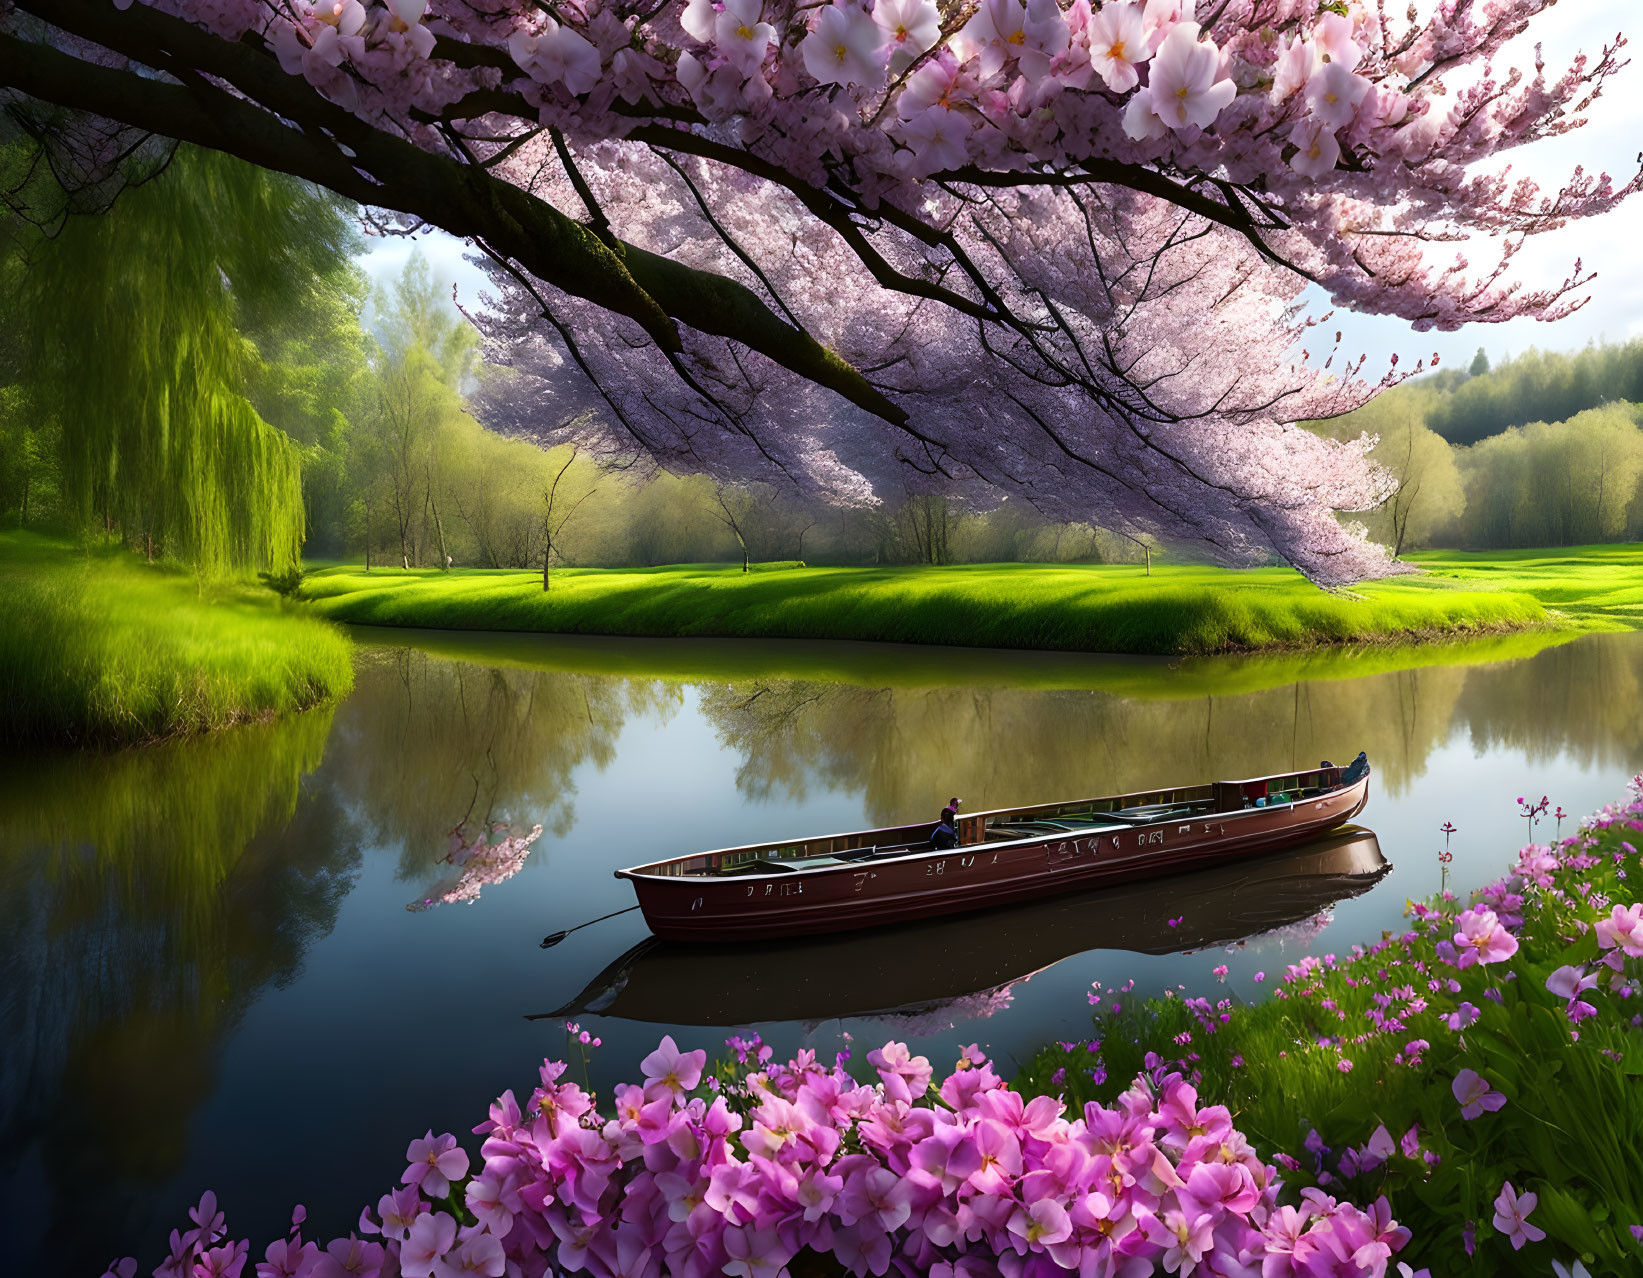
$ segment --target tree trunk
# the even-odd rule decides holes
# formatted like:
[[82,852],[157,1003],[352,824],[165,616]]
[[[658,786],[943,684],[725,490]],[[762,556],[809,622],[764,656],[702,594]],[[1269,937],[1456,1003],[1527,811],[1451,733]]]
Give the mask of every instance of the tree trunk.
[[1150,556],[1150,545],[1143,543],[1143,547],[1145,559],[1145,575],[1150,578],[1150,569],[1151,565]]
[[366,517],[364,550],[365,570],[368,574],[371,566],[371,548],[372,526],[371,503],[367,500],[365,504]]
[[25,474],[20,517],[20,527],[24,526],[27,522],[31,480],[31,474]]
[[546,540],[543,558],[543,589],[546,593],[550,588],[550,565],[552,548],[550,536]]
[[442,521],[435,502],[434,503],[430,494],[430,505],[432,510],[439,543],[440,565],[441,571],[449,571],[450,563]]
[[145,530],[145,546],[147,562],[151,564],[154,559],[154,553],[153,536],[151,530]]

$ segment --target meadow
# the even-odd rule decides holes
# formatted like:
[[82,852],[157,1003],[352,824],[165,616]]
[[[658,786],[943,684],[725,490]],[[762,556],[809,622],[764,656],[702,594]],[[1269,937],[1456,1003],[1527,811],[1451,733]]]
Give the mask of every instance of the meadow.
[[307,614],[255,580],[208,580],[172,566],[151,565],[123,549],[76,551],[68,542],[31,533],[0,533],[0,687],[0,740],[13,744],[46,742],[82,746],[115,746],[154,741],[300,710],[345,694],[352,687],[352,642],[342,630]]
[[[1138,566],[994,564],[933,567],[806,567],[794,564],[761,565],[749,574],[727,565],[557,570],[546,593],[538,573],[526,571],[323,568],[305,576],[300,593],[319,615],[338,621],[386,626],[664,637],[718,637],[851,640],[1133,654],[1195,655],[1344,644],[1443,639],[1555,624],[1556,618],[1513,577],[1481,579],[1475,589],[1445,560],[1441,570],[1364,584],[1354,592],[1324,592],[1286,568],[1237,571],[1198,565],[1156,565],[1149,577]],[[1620,588],[1623,555],[1593,571],[1593,590]],[[1611,618],[1569,614],[1570,624],[1616,624]],[[1628,563],[1634,573],[1641,556],[1632,550]],[[1525,588],[1542,578],[1524,573]]]

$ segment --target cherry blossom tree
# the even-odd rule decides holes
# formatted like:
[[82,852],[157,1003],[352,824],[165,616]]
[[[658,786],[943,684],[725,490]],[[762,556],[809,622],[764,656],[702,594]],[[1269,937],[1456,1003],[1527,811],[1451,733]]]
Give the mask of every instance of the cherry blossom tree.
[[0,0],[0,75],[14,113],[89,180],[119,162],[132,129],[215,147],[319,183],[379,211],[384,229],[442,226],[483,253],[495,290],[477,314],[492,360],[514,368],[487,406],[496,427],[549,440],[562,421],[675,467],[796,484],[856,502],[887,482],[1025,497],[1053,518],[1097,520],[1130,534],[1193,540],[1229,563],[1280,555],[1324,585],[1395,570],[1393,561],[1334,515],[1380,502],[1388,481],[1364,457],[1371,441],[1323,441],[1293,423],[1352,409],[1399,374],[1367,382],[1298,303],[1310,283],[1340,306],[1403,317],[1418,330],[1529,315],[1553,320],[1581,304],[1582,267],[1551,289],[1522,289],[1509,270],[1525,237],[1611,209],[1639,185],[1576,171],[1555,191],[1509,176],[1497,157],[1572,129],[1621,63],[1618,36],[1561,72],[1497,65],[1556,0],[1438,0],[1400,19],[1373,0],[831,0]]

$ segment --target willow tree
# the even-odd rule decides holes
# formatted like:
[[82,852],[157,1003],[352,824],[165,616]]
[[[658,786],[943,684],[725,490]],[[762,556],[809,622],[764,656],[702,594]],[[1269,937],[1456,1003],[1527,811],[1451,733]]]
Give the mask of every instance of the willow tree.
[[118,125],[222,150],[326,186],[404,226],[432,223],[473,243],[495,285],[479,319],[490,361],[514,368],[518,402],[498,412],[554,443],[583,407],[596,415],[604,447],[724,481],[789,483],[858,506],[901,490],[1021,497],[1053,520],[1099,520],[1130,535],[1189,543],[1230,564],[1282,557],[1326,585],[1397,570],[1389,555],[1335,517],[1379,505],[1387,484],[1364,441],[1325,440],[1294,425],[1350,411],[1400,375],[1366,380],[1309,298],[1430,328],[1566,315],[1583,297],[1586,269],[1539,289],[1513,277],[1527,237],[1614,209],[1643,183],[1628,154],[1616,180],[1579,168],[1543,186],[1503,167],[1517,149],[1564,138],[1624,64],[1622,41],[1588,29],[1593,51],[1560,70],[1529,54],[1553,0],[1445,0],[1399,13],[1383,0],[1030,0],[661,0],[0,0],[0,85],[19,101],[72,111],[83,125],[62,138],[96,179]]
[[213,153],[184,148],[154,178],[128,190],[100,216],[70,215],[54,226],[11,240],[27,267],[18,273],[14,319],[35,401],[61,423],[63,499],[71,512],[144,546],[211,571],[252,568],[281,572],[296,566],[304,536],[300,448],[259,414],[247,395],[259,355],[245,328],[301,309],[315,279],[350,246],[352,234],[339,200],[304,183]]

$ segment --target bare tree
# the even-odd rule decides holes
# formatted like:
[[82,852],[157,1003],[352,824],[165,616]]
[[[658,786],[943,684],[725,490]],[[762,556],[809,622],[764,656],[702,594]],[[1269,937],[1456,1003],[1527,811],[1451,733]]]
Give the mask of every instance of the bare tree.
[[567,525],[583,505],[598,489],[598,478],[603,472],[596,467],[594,475],[579,494],[575,493],[576,480],[566,483],[566,478],[580,454],[580,445],[572,443],[565,461],[558,469],[549,485],[544,491],[543,529],[545,538],[543,556],[543,589],[546,593],[551,587],[551,561],[561,534]]
[[752,485],[738,485],[715,483],[713,490],[714,509],[711,513],[733,533],[742,553],[742,572],[750,572],[748,538],[752,530],[755,512],[760,503]]

